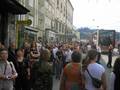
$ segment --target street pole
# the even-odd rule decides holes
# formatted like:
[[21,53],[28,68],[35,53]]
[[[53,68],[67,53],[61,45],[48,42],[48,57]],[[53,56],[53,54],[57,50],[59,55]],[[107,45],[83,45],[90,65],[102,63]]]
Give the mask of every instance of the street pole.
[[97,48],[99,45],[99,26],[97,26]]
[[66,24],[65,35],[65,42],[67,42],[67,0],[66,1]]

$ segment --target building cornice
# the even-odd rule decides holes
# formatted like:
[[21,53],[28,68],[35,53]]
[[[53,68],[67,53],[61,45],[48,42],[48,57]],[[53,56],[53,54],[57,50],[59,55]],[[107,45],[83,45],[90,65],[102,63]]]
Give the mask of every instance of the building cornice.
[[74,11],[74,8],[70,0],[68,0],[68,1],[71,6],[73,11]]

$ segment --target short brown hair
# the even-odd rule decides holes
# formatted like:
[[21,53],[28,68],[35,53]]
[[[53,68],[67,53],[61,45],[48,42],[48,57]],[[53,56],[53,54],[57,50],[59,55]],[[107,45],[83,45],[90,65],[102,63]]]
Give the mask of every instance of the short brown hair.
[[74,51],[71,56],[72,57],[72,61],[75,62],[80,62],[81,61],[81,57],[82,57],[81,53],[77,51]]
[[91,60],[95,59],[98,54],[97,50],[93,49],[91,50],[89,50],[87,54],[87,58],[90,60]]

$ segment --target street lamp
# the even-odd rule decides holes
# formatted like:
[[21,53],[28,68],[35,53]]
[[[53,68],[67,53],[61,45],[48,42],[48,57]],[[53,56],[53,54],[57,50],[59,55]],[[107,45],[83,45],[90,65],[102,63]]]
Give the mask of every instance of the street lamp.
[[97,48],[99,44],[99,26],[97,26]]

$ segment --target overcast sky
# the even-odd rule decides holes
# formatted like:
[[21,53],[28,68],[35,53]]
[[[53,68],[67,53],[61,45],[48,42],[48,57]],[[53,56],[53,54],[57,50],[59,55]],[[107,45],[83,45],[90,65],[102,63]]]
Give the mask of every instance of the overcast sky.
[[105,29],[114,29],[118,31],[119,30],[120,32],[120,0],[70,0],[74,8],[74,24],[77,28],[84,27],[94,28]]

